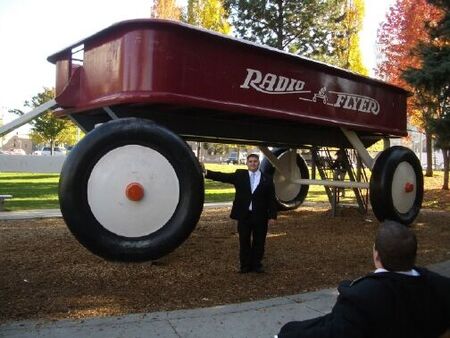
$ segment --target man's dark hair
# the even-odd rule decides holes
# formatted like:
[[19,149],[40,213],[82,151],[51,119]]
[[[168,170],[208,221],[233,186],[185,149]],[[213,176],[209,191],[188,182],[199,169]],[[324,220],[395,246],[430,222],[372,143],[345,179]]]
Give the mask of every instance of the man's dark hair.
[[259,159],[259,155],[252,153],[248,155],[246,159],[248,160],[248,159],[252,157],[257,159],[258,161]]
[[412,269],[415,263],[417,248],[417,240],[415,235],[409,228],[397,222],[388,220],[381,224],[377,232],[375,242],[375,249],[378,253],[382,264],[385,269],[389,271],[408,271]]

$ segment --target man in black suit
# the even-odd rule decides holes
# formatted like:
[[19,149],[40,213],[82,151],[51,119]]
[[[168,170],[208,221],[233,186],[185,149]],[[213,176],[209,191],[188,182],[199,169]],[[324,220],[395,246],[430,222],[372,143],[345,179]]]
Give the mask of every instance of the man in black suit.
[[404,225],[391,221],[385,221],[378,230],[373,251],[373,260],[376,268],[375,272],[351,282],[342,282],[338,288],[339,294],[337,301],[330,314],[314,319],[298,322],[289,322],[281,328],[278,338],[339,337],[359,338],[368,337],[392,338],[405,337],[411,338],[428,337],[439,337],[450,328],[450,279],[422,268],[414,267],[417,248],[417,242],[414,233]]
[[239,169],[232,173],[222,173],[209,170],[205,170],[205,177],[217,181],[233,184],[236,191],[230,217],[238,221],[238,228],[240,248],[240,272],[245,273],[253,271],[258,272],[265,272],[261,262],[264,254],[265,243],[268,227],[268,225],[273,225],[277,216],[277,208],[273,182],[272,178],[262,173],[259,169],[259,156],[255,154],[249,154],[246,163],[249,170]]

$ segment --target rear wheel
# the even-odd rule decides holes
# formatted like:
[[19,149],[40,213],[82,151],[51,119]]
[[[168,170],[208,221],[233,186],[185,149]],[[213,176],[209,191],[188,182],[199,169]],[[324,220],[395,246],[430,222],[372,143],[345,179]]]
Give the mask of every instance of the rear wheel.
[[203,179],[200,167],[192,152],[183,140],[168,130],[148,121],[134,118],[128,118],[111,121],[100,126],[88,134],[70,153],[63,167],[60,180],[59,196],[62,214],[70,230],[80,242],[92,252],[107,259],[127,261],[140,261],[158,258],[171,252],[183,242],[195,228],[202,210],[204,196]]
[[378,220],[382,221],[386,219],[397,221],[406,225],[412,223],[417,216],[420,210],[423,198],[423,175],[420,163],[414,152],[407,148],[399,146],[394,146],[383,151],[376,160],[370,181],[370,199],[373,211]]
[[[309,185],[294,183],[285,178],[281,173],[272,166],[266,158],[261,162],[261,171],[273,177],[275,188],[275,192],[279,210],[292,210],[298,208],[304,201],[307,195],[309,189]],[[280,165],[286,172],[290,173],[290,177],[294,179],[309,179],[309,171],[306,163],[302,157],[293,150],[282,148],[273,150],[273,154],[279,159]],[[295,156],[295,159],[293,163],[291,156]]]

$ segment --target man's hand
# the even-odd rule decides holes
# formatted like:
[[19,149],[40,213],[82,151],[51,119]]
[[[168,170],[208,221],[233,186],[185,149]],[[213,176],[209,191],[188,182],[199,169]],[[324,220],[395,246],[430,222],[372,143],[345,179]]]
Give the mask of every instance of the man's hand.
[[203,162],[199,162],[200,165],[202,170],[203,176],[205,176],[207,172],[207,171]]
[[270,226],[274,226],[276,222],[276,220],[274,219],[269,219],[268,222],[269,227]]

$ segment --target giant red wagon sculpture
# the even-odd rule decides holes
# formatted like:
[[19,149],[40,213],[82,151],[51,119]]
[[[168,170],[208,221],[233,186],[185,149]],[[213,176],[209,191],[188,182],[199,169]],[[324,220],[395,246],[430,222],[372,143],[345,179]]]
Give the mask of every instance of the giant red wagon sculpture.
[[[423,178],[419,161],[411,151],[402,147],[388,147],[374,160],[365,149],[378,140],[406,135],[406,91],[393,86],[303,58],[177,23],[154,20],[132,20],[113,25],[49,57],[49,61],[56,65],[56,103],[61,109],[57,112],[74,120],[87,134],[68,156],[61,174],[59,195],[62,214],[68,226],[77,239],[91,251],[108,259],[129,261],[155,259],[172,251],[186,239],[195,227],[201,214],[204,200],[203,178],[199,163],[184,140],[254,144],[259,146],[275,169],[274,178],[279,201],[286,207],[299,205],[305,197],[309,184],[318,184],[369,188],[369,182],[329,182],[310,180],[305,162],[294,150],[307,145],[355,149],[367,167],[371,169],[370,198],[373,210],[378,219],[390,218],[409,225],[420,211],[423,193]],[[270,153],[267,146],[282,147],[289,150]]]

